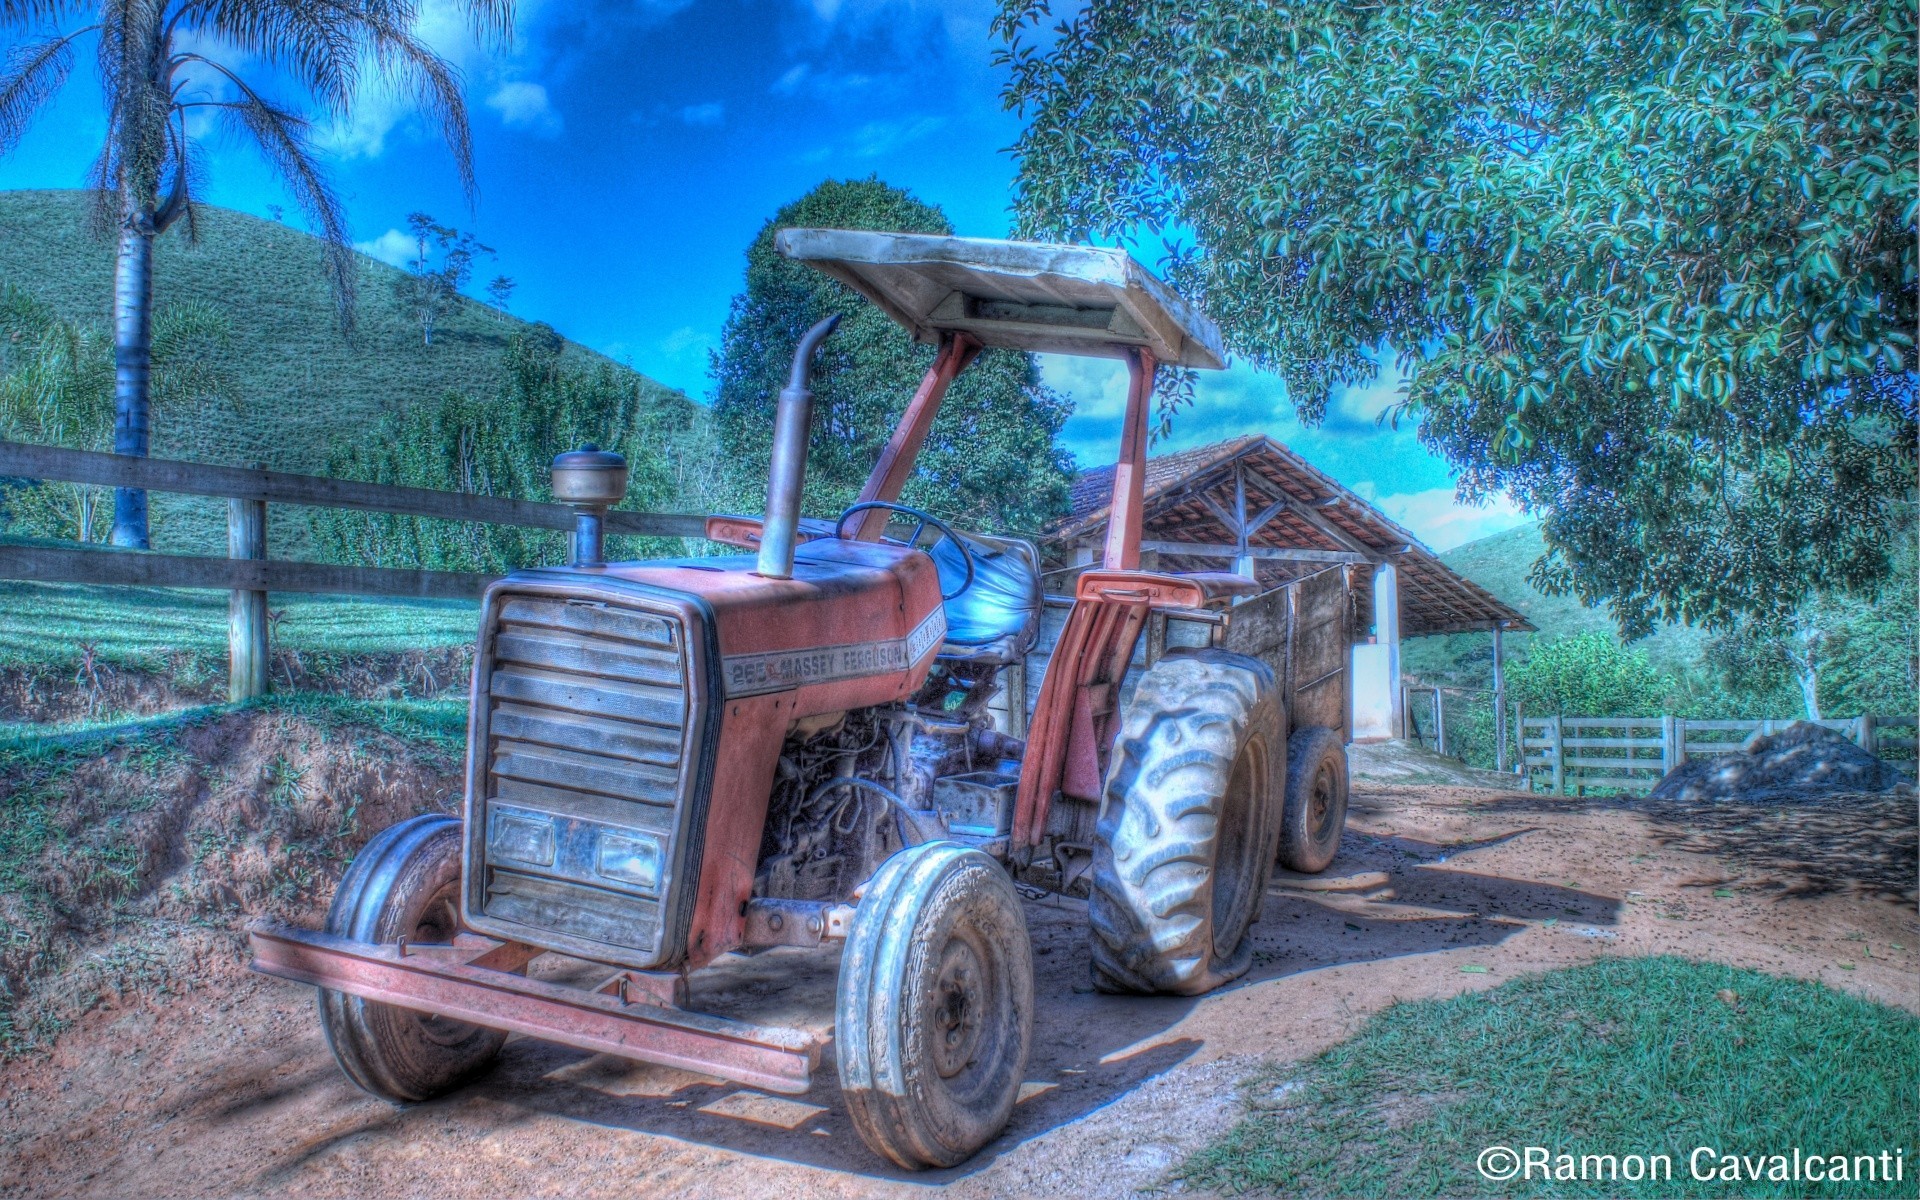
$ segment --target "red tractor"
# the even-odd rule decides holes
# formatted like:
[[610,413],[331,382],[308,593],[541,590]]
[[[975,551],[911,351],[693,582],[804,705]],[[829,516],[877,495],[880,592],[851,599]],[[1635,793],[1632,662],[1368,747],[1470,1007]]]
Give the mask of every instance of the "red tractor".
[[[1113,992],[1199,994],[1242,975],[1273,864],[1323,870],[1339,844],[1346,803],[1348,609],[1344,571],[1330,571],[1266,592],[1241,575],[1161,573],[1139,569],[1148,408],[1157,364],[1220,368],[1216,329],[1120,250],[798,228],[779,234],[779,249],[854,287],[939,353],[855,504],[830,522],[799,515],[810,426],[809,362],[834,319],[803,337],[778,408],[765,519],[712,518],[707,535],[749,554],[614,564],[602,561],[600,516],[625,493],[625,463],[591,448],[556,459],[553,491],[581,513],[569,566],[518,571],[486,590],[475,655],[464,819],[422,815],[381,832],[352,863],[321,933],[262,923],[251,930],[255,970],[318,986],[324,1032],[343,1070],[365,1090],[399,1104],[426,1100],[484,1071],[510,1032],[796,1094],[808,1089],[826,1038],[688,1010],[686,976],[726,954],[766,947],[843,943],[832,1044],[845,1102],[865,1142],[903,1168],[956,1165],[997,1136],[1017,1100],[1033,1030],[1033,962],[1016,880],[1088,897],[1095,986]],[[1022,739],[997,729],[987,705],[1036,640],[1043,606],[1038,557],[1031,544],[959,532],[897,500],[949,384],[985,346],[1125,359],[1130,387],[1103,563],[1080,574]],[[610,968],[599,987],[571,987],[527,972],[550,953]],[[1026,713],[1024,687],[1003,706]]]

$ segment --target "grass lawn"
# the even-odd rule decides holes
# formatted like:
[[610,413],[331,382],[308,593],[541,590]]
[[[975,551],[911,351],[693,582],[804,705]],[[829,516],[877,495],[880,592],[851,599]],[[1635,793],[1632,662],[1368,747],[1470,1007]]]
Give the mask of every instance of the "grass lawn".
[[[1187,1183],[1228,1193],[1275,1193],[1288,1196],[1805,1196],[1898,1197],[1919,1195],[1920,1018],[1812,983],[1712,964],[1662,958],[1613,959],[1514,981],[1493,990],[1393,1006],[1370,1021],[1356,1037],[1305,1063],[1272,1070],[1250,1084],[1248,1115],[1230,1133],[1181,1168]],[[1818,1182],[1769,1179],[1768,1156],[1796,1151],[1806,1156],[1904,1154],[1904,1180]],[[1475,1166],[1483,1149],[1544,1147],[1555,1170],[1566,1153],[1575,1173],[1584,1155],[1617,1155],[1621,1175],[1607,1179],[1604,1160],[1593,1161],[1588,1177],[1488,1180]],[[1627,1155],[1669,1155],[1671,1177],[1633,1182]],[[1761,1178],[1697,1180],[1692,1171],[1719,1172],[1725,1155],[1747,1155]],[[1690,1159],[1704,1145],[1716,1152]]]
[[[84,645],[92,644],[100,661],[137,669],[161,670],[175,654],[224,662],[227,651],[228,593],[204,590],[115,588],[0,580],[0,667],[64,665],[80,661]],[[404,600],[276,593],[269,598],[270,611],[285,612],[275,631],[276,645],[301,651],[337,654],[386,653],[470,642],[477,629],[478,604],[470,601]]]

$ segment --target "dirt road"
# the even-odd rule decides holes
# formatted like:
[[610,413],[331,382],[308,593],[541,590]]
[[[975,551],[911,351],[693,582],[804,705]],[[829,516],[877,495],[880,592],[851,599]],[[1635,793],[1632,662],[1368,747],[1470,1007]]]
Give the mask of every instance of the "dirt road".
[[[174,996],[129,995],[84,1017],[45,1058],[10,1064],[0,1120],[0,1196],[648,1196],[833,1197],[909,1195],[942,1183],[956,1196],[1128,1196],[1163,1179],[1168,1167],[1231,1123],[1239,1111],[1238,1084],[1259,1061],[1307,1056],[1343,1038],[1394,999],[1446,995],[1606,954],[1672,953],[1796,975],[1920,1012],[1920,926],[1910,905],[1844,892],[1788,896],[1774,871],[1662,844],[1669,835],[1634,811],[1455,787],[1357,786],[1347,842],[1329,877],[1388,876],[1329,893],[1278,880],[1258,926],[1254,971],[1238,985],[1198,1000],[1116,998],[1090,992],[1083,909],[1076,901],[1034,900],[1027,908],[1041,971],[1031,1082],[1007,1132],[972,1162],[949,1172],[910,1176],[885,1167],[860,1144],[840,1106],[830,1059],[805,1102],[754,1096],[734,1086],[516,1039],[488,1079],[441,1101],[400,1111],[356,1092],[337,1072],[318,1032],[309,989],[244,973],[230,932],[179,932],[206,950],[190,991]],[[695,981],[693,1004],[714,1011],[829,1023],[833,963],[814,952],[779,951],[729,962]]]

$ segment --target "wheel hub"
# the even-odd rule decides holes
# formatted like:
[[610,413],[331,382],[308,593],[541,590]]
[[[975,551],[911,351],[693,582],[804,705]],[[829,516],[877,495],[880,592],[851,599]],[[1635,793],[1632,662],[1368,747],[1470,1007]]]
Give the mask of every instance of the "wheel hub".
[[950,1079],[960,1074],[976,1061],[982,1034],[982,1018],[986,1009],[985,980],[979,956],[967,942],[955,938],[943,951],[931,996],[933,1007],[931,1015],[932,1053],[936,1070],[942,1078]]

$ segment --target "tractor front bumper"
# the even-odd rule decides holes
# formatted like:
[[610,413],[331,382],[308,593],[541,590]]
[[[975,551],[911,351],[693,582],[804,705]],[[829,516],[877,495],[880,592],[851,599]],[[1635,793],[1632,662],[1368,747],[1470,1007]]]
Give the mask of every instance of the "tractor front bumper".
[[762,1026],[676,1008],[674,978],[622,971],[591,992],[517,974],[541,951],[534,947],[462,933],[452,945],[369,944],[267,920],[248,926],[255,971],[412,1010],[526,1035],[598,1053],[696,1071],[774,1092],[799,1095],[807,1091],[826,1036],[805,1030]]

